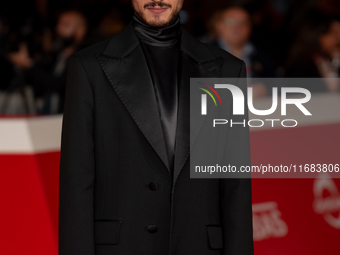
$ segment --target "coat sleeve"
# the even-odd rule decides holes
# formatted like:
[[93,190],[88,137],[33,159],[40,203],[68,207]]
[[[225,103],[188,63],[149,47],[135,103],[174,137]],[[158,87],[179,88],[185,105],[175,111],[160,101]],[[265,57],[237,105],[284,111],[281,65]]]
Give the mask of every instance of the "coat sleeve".
[[[220,178],[220,204],[223,234],[223,255],[254,255],[253,246],[252,211],[252,197],[250,173],[242,176],[248,178]],[[229,129],[226,141],[224,164],[234,166],[238,169],[242,166],[250,166],[251,162],[250,157],[250,141],[249,128],[247,124],[248,120],[247,93],[246,74],[246,69],[245,64],[242,60],[242,64],[237,85],[242,91],[245,98],[244,102],[245,115],[230,115],[234,122],[241,122],[245,120],[245,127],[242,125],[236,125]]]
[[94,225],[93,220],[94,214],[93,210],[94,194],[95,161],[94,156],[94,104],[93,93],[85,71],[81,62],[77,55],[73,55],[70,59],[68,66],[64,108],[62,125],[61,142],[59,182],[59,251],[58,255],[94,255]]

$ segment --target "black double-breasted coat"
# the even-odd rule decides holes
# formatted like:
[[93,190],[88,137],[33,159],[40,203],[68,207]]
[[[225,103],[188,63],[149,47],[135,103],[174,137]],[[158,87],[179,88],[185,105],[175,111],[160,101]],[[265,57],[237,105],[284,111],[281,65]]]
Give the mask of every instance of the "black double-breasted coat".
[[[251,196],[251,179],[190,179],[189,166],[190,149],[189,142],[189,87],[190,77],[245,77],[245,67],[244,62],[217,47],[199,42],[182,28],[180,47],[179,82],[179,100],[174,173],[172,178],[168,167],[167,154],[150,73],[139,41],[135,34],[131,22],[126,28],[110,39],[96,44],[78,52],[71,57],[68,68],[62,131],[59,184],[59,255],[248,255],[253,254]],[[249,129],[241,129],[231,134],[239,145],[230,150],[230,155],[250,165],[249,140]],[[242,86],[242,91],[246,94],[246,87]]]

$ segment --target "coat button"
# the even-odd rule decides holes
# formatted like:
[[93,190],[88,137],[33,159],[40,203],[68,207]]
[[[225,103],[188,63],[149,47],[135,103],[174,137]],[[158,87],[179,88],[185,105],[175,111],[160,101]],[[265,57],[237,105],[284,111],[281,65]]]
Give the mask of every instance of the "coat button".
[[157,232],[157,226],[155,225],[149,225],[147,228],[148,232],[153,233]]
[[153,182],[152,181],[149,185],[149,188],[154,191],[158,190],[159,188],[158,184],[157,184]]

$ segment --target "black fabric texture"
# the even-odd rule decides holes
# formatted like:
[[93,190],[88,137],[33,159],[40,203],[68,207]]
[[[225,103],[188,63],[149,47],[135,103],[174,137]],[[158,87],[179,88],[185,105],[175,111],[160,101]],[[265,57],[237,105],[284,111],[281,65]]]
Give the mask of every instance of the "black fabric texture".
[[153,83],[163,130],[164,138],[166,145],[170,168],[173,172],[174,162],[176,129],[177,123],[178,101],[178,70],[179,50],[180,26],[179,16],[172,21],[169,26],[158,28],[151,27],[140,18],[137,13],[134,13],[133,22],[135,32],[141,43],[145,57],[147,61],[150,73]]

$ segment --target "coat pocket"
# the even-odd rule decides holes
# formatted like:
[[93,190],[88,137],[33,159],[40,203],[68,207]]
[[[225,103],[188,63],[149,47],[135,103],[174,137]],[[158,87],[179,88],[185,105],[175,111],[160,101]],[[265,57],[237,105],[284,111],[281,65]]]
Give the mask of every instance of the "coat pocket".
[[94,220],[94,240],[95,244],[117,244],[119,240],[120,233],[121,221],[120,220],[116,220],[98,219],[99,220]]
[[209,225],[207,226],[206,227],[207,233],[210,246],[213,249],[223,249],[223,238],[222,227],[217,225]]

